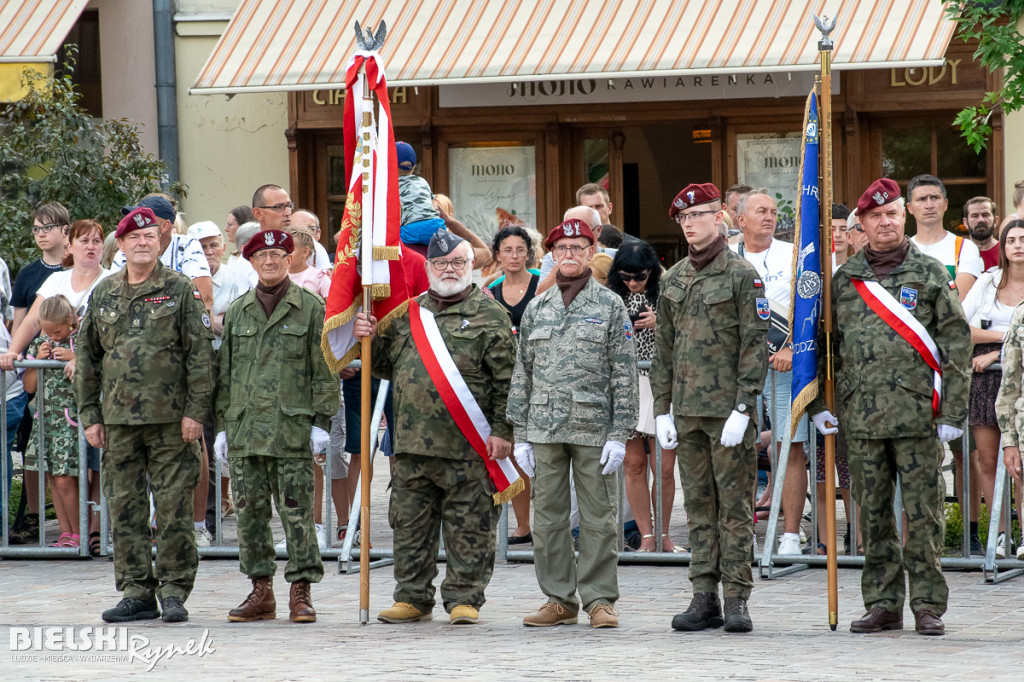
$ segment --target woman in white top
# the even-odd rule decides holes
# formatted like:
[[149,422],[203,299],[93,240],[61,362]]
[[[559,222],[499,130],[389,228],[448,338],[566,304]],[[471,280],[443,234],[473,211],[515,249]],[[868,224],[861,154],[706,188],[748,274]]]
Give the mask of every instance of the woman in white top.
[[[1004,337],[1015,309],[1024,299],[1024,221],[1016,220],[1010,222],[1002,232],[999,243],[999,268],[981,274],[963,301],[964,312],[969,322],[974,343],[973,371],[970,395],[969,423],[975,438],[980,468],[980,483],[986,502],[993,499],[1000,435],[995,409],[995,403],[1002,375],[1002,371],[986,369],[999,360]],[[996,549],[999,556],[1003,554],[1002,537]]]
[[[69,269],[50,275],[38,289],[36,298],[20,327],[16,331],[8,351],[0,356],[0,367],[6,370],[12,369],[14,360],[21,359],[21,355],[40,331],[38,312],[42,301],[57,294],[64,295],[71,303],[80,319],[84,315],[91,292],[101,280],[110,275],[111,271],[103,268],[101,264],[104,236],[103,228],[94,220],[79,220],[74,223],[69,234],[70,248],[63,264]],[[69,376],[73,375],[74,365],[72,361],[66,370]]]

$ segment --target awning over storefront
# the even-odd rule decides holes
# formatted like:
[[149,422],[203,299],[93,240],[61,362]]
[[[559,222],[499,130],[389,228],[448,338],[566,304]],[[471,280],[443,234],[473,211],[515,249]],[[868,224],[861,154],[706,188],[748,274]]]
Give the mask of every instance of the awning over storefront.
[[816,70],[818,33],[811,14],[837,16],[833,69],[939,66],[955,27],[943,14],[943,3],[932,0],[657,0],[507,0],[243,0],[189,92],[205,94],[343,88],[345,62],[355,49],[353,22],[373,29],[383,18],[389,31],[382,52],[390,85],[499,82],[690,74],[720,74]]
[[14,101],[24,95],[21,82],[24,69],[29,67],[48,74],[52,72],[57,53],[66,37],[86,6],[89,0],[0,0],[0,102]]

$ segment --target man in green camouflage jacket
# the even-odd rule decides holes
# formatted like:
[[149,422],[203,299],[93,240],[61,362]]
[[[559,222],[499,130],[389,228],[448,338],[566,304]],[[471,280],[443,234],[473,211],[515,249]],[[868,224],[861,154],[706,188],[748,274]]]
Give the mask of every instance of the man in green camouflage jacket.
[[[867,613],[850,625],[853,633],[902,629],[906,593],[904,571],[909,579],[910,603],[918,633],[929,635],[945,634],[941,616],[947,608],[948,588],[941,571],[945,486],[941,471],[943,444],[960,436],[967,415],[972,341],[954,283],[941,263],[921,253],[904,235],[905,212],[897,183],[885,178],[873,182],[860,198],[856,209],[869,244],[839,269],[832,280],[833,350],[835,357],[835,399],[847,443],[853,495],[860,506],[860,528],[864,542],[862,593]],[[902,546],[892,517],[897,474],[909,530],[907,542]],[[809,409],[820,432],[834,434],[836,420],[820,398]],[[824,377],[824,353],[819,354],[819,377]]]
[[[663,448],[676,448],[692,547],[689,575],[694,593],[688,610],[672,619],[674,629],[691,631],[723,626],[732,633],[752,630],[747,604],[753,584],[751,570],[753,527],[752,495],[756,476],[756,422],[751,422],[755,401],[765,382],[768,353],[765,338],[769,325],[770,310],[763,283],[754,268],[742,257],[729,250],[718,229],[724,213],[718,189],[711,183],[687,185],[675,198],[668,214],[680,224],[688,243],[688,257],[670,269],[663,279],[655,335],[655,353],[650,374],[657,434]],[[725,604],[724,620],[718,593],[719,582],[723,585]]]
[[[422,359],[423,352],[413,339],[409,312],[404,312],[372,339],[372,375],[392,382],[394,387],[393,463],[389,523],[394,532],[395,605],[380,612],[377,619],[388,624],[430,620],[433,614],[439,533],[443,531],[447,556],[446,576],[440,587],[443,603],[452,624],[476,624],[494,566],[496,527],[500,512],[493,499],[494,488],[481,455],[473,449],[446,407]],[[441,229],[429,242],[426,266],[431,289],[416,299],[423,310],[431,312],[446,348],[492,431],[485,445],[492,461],[511,455],[512,426],[505,420],[506,402],[516,354],[510,319],[504,309],[472,284],[473,252],[470,243]],[[376,334],[376,318],[367,319],[360,312],[354,329],[357,338]]]
[[317,616],[311,602],[310,584],[321,581],[323,569],[313,521],[314,463],[311,455],[325,450],[329,441],[328,428],[339,404],[338,381],[330,372],[319,349],[324,316],[324,302],[318,295],[292,283],[288,276],[294,244],[291,235],[275,228],[258,232],[243,248],[243,257],[252,264],[259,278],[258,286],[233,302],[225,315],[219,359],[216,411],[219,432],[214,447],[217,457],[228,460],[238,524],[240,568],[253,582],[252,593],[228,615],[230,621],[243,622],[276,618],[276,602],[272,587],[276,556],[270,524],[273,496],[285,534],[288,556],[284,577],[290,584],[289,619],[296,622],[314,622]]
[[[164,622],[182,622],[189,617],[183,604],[193,588],[198,562],[192,519],[192,492],[199,479],[201,425],[212,399],[215,376],[211,322],[200,295],[189,279],[158,263],[159,233],[156,217],[149,208],[138,208],[120,220],[115,236],[127,260],[126,268],[96,285],[80,331],[74,382],[79,415],[90,445],[105,448],[102,464],[103,483],[112,521],[116,588],[126,596],[101,616],[109,623],[161,617],[154,597],[159,597]],[[157,517],[155,571],[152,563],[148,493],[152,491]]]
[[[545,242],[557,262],[556,285],[530,301],[520,325],[520,346],[508,404],[508,418],[515,425],[516,459],[522,470],[533,479],[535,569],[540,587],[549,600],[540,609],[524,618],[524,626],[542,626],[577,623],[580,600],[594,627],[617,627],[618,621],[613,607],[618,598],[616,508],[618,486],[615,475],[625,455],[625,443],[638,423],[638,370],[630,320],[621,298],[593,280],[588,264],[594,253],[595,239],[588,223],[570,218],[552,230]],[[574,478],[581,519],[578,561],[574,554],[570,523],[570,464]]]

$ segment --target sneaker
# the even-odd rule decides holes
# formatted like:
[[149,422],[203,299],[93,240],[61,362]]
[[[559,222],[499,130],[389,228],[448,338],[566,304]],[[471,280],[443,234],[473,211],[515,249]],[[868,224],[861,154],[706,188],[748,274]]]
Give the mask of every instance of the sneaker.
[[546,627],[558,625],[578,624],[578,615],[576,611],[570,611],[560,604],[553,602],[547,602],[535,612],[526,616],[523,620],[523,625],[531,627]]
[[189,617],[188,612],[185,608],[181,599],[175,596],[170,596],[160,600],[162,612],[162,621],[166,623],[175,623],[187,621]]
[[597,603],[588,613],[592,628],[616,628],[620,625],[616,614],[611,605],[604,603]]
[[1001,559],[1006,558],[1006,553],[1004,548],[1005,538],[1005,533],[1000,532],[996,540],[995,553],[995,557]]
[[123,622],[139,620],[155,619],[160,617],[160,612],[155,601],[152,597],[147,600],[125,597],[114,608],[104,611],[101,616],[105,622]]
[[1018,547],[1016,554],[1016,558],[1019,560],[1024,560],[1024,543],[1022,543],[1020,547]]
[[970,556],[985,556],[986,552],[985,547],[983,547],[978,536],[972,536],[970,539]]
[[781,556],[784,555],[801,555],[801,546],[799,536],[796,534],[785,533],[781,539],[776,554]]
[[319,548],[321,552],[326,551],[329,547],[326,528],[323,524],[315,524],[315,531]]
[[197,548],[207,548],[211,546],[212,537],[209,531],[204,527],[200,528],[195,528],[194,531],[195,539]]

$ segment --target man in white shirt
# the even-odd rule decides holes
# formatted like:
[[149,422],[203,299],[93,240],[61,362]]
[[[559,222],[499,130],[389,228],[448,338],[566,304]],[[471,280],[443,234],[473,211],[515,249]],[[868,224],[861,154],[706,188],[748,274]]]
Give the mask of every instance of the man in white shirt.
[[948,205],[947,193],[943,183],[935,176],[923,174],[914,177],[908,184],[907,193],[908,198],[907,211],[916,219],[917,233],[909,239],[923,253],[936,259],[946,267],[955,282],[962,302],[984,268],[978,247],[970,240],[956,235],[944,229],[943,218]]
[[[205,306],[210,311],[213,301],[213,291],[210,269],[199,242],[186,235],[177,234],[174,230],[174,224],[177,214],[170,202],[160,196],[150,196],[141,200],[137,206],[125,207],[121,209],[122,215],[126,215],[137,208],[144,207],[151,209],[159,221],[160,251],[159,259],[163,265],[190,278],[200,293]],[[111,264],[111,271],[118,271],[124,267],[126,260],[123,251],[118,251]]]
[[311,255],[308,261],[308,265],[318,270],[330,270],[333,266],[330,260],[328,253],[320,241],[321,237],[320,219],[313,213],[305,209],[299,209],[291,214],[291,226],[298,227],[304,227],[310,230],[314,236],[314,247],[315,253]]
[[[743,243],[729,246],[753,265],[762,279],[771,309],[772,324],[768,335],[769,351],[769,369],[762,394],[778,441],[776,447],[780,452],[783,440],[781,436],[790,423],[792,372],[792,339],[788,321],[792,295],[793,257],[793,244],[774,239],[777,222],[777,205],[766,189],[753,189],[742,197],[737,207],[737,220],[744,237]],[[804,444],[808,437],[806,421],[802,419],[790,447],[782,497],[782,509],[784,516],[784,531],[777,554],[800,554],[800,527],[808,485]]]

